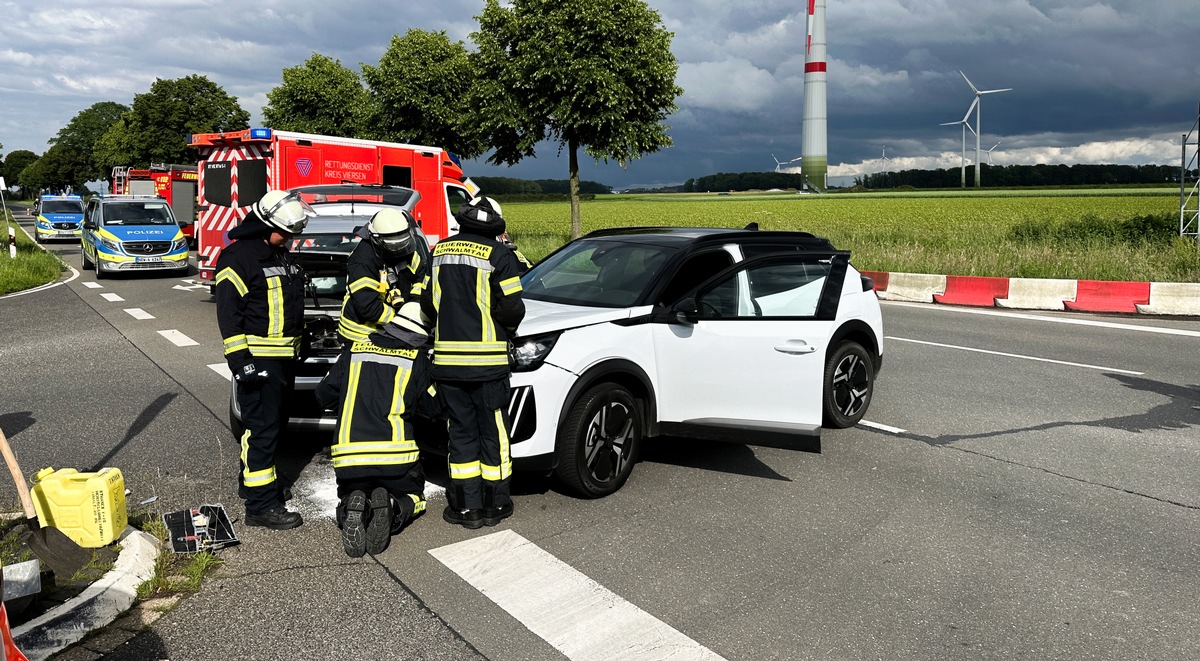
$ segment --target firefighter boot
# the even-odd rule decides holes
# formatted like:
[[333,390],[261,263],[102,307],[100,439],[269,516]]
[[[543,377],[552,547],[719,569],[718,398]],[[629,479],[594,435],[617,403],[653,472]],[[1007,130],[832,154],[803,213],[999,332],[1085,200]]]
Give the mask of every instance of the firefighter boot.
[[299,513],[289,511],[282,505],[277,505],[265,513],[253,514],[247,512],[245,522],[247,526],[262,527],[274,530],[286,530],[301,526],[303,522],[302,517]]
[[391,496],[384,487],[377,487],[371,492],[369,504],[370,508],[370,515],[366,527],[366,552],[375,555],[383,552],[387,547],[390,540],[392,513]]
[[495,526],[504,519],[510,517],[514,511],[513,503],[510,500],[507,504],[500,506],[495,506],[495,487],[491,485],[485,485],[483,489],[483,510],[481,514],[482,523],[487,526]]
[[344,501],[345,518],[342,524],[342,538],[344,550],[348,556],[357,558],[364,555],[367,544],[367,537],[365,528],[368,509],[366,494],[360,490],[354,490]]

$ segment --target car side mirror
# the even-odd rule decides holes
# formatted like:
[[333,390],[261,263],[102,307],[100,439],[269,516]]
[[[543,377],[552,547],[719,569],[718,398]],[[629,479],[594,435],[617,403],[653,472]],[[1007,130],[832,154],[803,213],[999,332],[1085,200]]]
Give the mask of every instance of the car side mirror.
[[685,298],[676,303],[672,308],[676,320],[680,323],[689,324],[693,324],[697,322],[699,318],[699,312],[694,298]]
[[97,226],[95,222],[91,220],[84,220],[81,226],[85,229],[93,230],[97,228]]

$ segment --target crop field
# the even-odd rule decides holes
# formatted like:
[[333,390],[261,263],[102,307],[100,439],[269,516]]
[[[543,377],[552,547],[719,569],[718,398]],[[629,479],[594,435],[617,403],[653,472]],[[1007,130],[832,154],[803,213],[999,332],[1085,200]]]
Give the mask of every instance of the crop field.
[[[1148,189],[1091,189],[1064,191],[933,192],[809,195],[781,194],[747,194],[611,195],[582,203],[583,231],[626,226],[705,226],[739,228],[755,221],[763,230],[801,230],[829,238],[837,248],[852,251],[852,263],[864,270],[962,275],[1170,282],[1200,282],[1200,252],[1193,241],[1178,238],[1179,193],[1177,188]],[[505,203],[504,208],[510,234],[530,259],[539,259],[569,239],[570,213],[568,202],[538,203]]]

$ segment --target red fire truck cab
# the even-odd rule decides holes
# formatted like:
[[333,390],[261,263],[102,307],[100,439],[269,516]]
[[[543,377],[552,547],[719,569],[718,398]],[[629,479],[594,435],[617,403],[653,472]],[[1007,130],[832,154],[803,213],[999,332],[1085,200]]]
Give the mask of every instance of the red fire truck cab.
[[199,151],[199,215],[197,236],[199,277],[213,284],[215,264],[221,250],[229,243],[228,234],[268,190],[284,190],[306,185],[351,183],[395,185],[414,189],[421,195],[412,213],[431,244],[459,230],[452,212],[479,191],[463,172],[453,155],[438,147],[424,146],[278,131],[267,128],[253,128],[240,131],[190,135],[187,143]]
[[157,195],[167,200],[180,225],[182,233],[192,242],[195,238],[196,206],[198,171],[194,165],[152,164],[147,168],[136,168],[125,166],[115,167],[112,172],[109,193],[116,195]]

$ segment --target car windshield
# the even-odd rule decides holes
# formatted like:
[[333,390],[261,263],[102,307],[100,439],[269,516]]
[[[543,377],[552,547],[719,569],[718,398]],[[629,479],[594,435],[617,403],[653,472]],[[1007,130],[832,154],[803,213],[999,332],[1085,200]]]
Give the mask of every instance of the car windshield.
[[172,225],[176,223],[167,203],[163,201],[118,202],[105,205],[103,225]]
[[584,306],[605,307],[628,307],[634,305],[655,280],[673,249],[651,244],[617,241],[610,239],[583,239],[569,245],[539,263],[522,277],[523,296],[529,299]]
[[82,214],[83,212],[81,201],[71,200],[47,200],[42,202],[41,213]]

